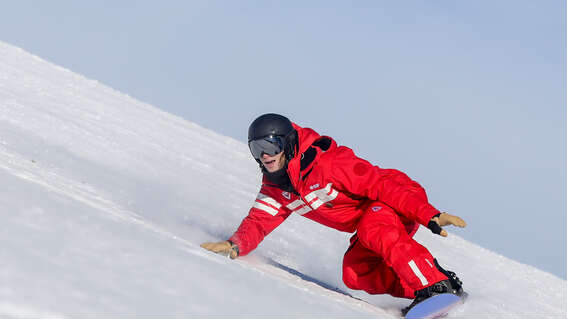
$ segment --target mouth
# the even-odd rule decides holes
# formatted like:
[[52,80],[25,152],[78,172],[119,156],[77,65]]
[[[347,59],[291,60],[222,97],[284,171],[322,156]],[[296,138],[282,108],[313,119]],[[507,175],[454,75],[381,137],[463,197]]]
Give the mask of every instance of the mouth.
[[264,165],[271,165],[275,163],[275,158],[274,160],[266,161],[265,160]]

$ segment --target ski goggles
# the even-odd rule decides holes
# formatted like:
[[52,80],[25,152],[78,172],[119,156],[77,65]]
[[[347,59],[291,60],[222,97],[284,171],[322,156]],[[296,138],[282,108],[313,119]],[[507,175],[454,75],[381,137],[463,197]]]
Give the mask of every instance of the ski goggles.
[[249,147],[252,154],[255,159],[260,159],[264,153],[270,156],[274,156],[282,152],[284,148],[285,143],[284,141],[284,137],[280,136],[268,136],[263,138],[249,141]]

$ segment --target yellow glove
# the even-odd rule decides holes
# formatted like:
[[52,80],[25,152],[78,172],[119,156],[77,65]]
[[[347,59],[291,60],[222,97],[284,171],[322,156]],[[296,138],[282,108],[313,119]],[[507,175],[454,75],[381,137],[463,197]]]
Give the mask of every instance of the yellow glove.
[[444,237],[447,237],[448,233],[440,227],[443,226],[452,225],[463,228],[467,225],[465,221],[461,218],[457,216],[451,215],[447,213],[442,213],[438,216],[436,216],[431,219],[428,225],[428,227],[433,233],[438,234]]
[[221,241],[223,242],[209,243],[204,243],[200,245],[203,248],[216,253],[224,255],[233,259],[237,258],[239,254],[239,251],[238,246],[229,241]]

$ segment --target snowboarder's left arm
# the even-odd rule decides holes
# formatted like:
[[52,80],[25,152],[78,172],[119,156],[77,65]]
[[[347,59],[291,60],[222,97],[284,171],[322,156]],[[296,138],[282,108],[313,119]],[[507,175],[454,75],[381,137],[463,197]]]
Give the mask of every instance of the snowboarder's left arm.
[[403,172],[393,169],[383,169],[373,165],[367,161],[356,156],[350,148],[344,147],[338,147],[332,163],[332,178],[336,184],[353,195],[365,197],[385,203],[401,214],[429,228],[435,233],[446,236],[446,231],[442,230],[440,226],[452,225],[463,227],[467,224],[460,217],[441,212],[429,203],[425,190],[416,182],[411,179]]

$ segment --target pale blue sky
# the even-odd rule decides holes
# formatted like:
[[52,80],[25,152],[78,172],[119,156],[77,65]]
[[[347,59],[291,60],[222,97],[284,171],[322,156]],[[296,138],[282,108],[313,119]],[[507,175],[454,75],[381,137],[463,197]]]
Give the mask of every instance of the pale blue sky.
[[245,141],[249,121],[264,112],[278,112],[333,137],[377,165],[402,169],[426,187],[431,200],[438,208],[464,217],[470,224],[464,231],[448,229],[484,247],[567,278],[567,254],[562,236],[567,219],[565,200],[567,192],[567,153],[564,140],[567,136],[567,24],[565,17],[567,6],[563,1],[290,1],[160,1],[23,1],[4,3],[0,15],[0,40],[20,47],[43,58],[220,133]]

